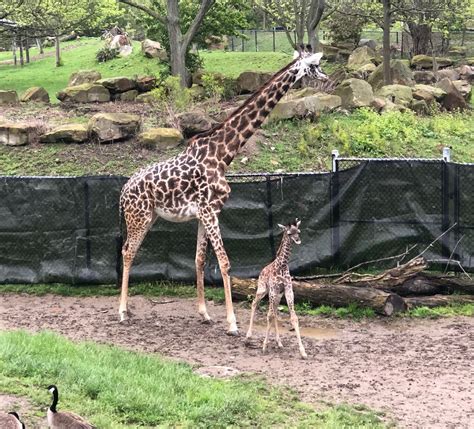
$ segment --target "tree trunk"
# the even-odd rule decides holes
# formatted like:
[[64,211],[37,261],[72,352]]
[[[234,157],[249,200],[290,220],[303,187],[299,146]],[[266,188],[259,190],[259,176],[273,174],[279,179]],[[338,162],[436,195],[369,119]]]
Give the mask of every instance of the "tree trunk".
[[405,302],[407,303],[409,309],[419,307],[429,307],[429,308],[441,306],[446,306],[454,304],[467,304],[474,303],[474,295],[435,295],[433,296],[411,297],[405,298]]
[[177,1],[168,0],[168,10],[167,23],[170,45],[170,54],[171,72],[173,76],[179,76],[180,80],[181,86],[186,87],[187,85],[187,73],[185,61],[186,50],[182,47],[182,35],[179,24],[179,10]]
[[429,54],[430,46],[431,29],[430,25],[426,24],[419,24],[412,22],[408,22],[408,26],[412,40],[413,46],[412,51],[413,55],[417,55],[422,54],[427,55]]
[[12,45],[12,51],[14,66],[17,66],[17,56],[16,52],[17,50],[16,35],[13,36]]
[[384,84],[389,86],[392,82],[391,72],[390,65],[391,58],[390,47],[390,40],[391,18],[391,4],[390,0],[383,0],[383,66]]
[[36,38],[36,42],[39,52],[41,55],[44,54],[44,51],[42,43],[40,39],[41,38]]
[[23,41],[21,33],[19,39],[19,43],[20,61],[20,66],[22,67],[24,66],[24,62],[23,45]]
[[318,32],[319,28],[319,23],[316,28],[312,29],[308,29],[308,43],[313,47],[313,51],[315,52],[319,52],[320,50],[320,44]]
[[[398,295],[371,288],[356,287],[343,285],[323,284],[312,282],[293,281],[293,290],[296,302],[309,302],[314,305],[328,305],[340,307],[355,303],[363,307],[368,307],[373,309],[377,313],[382,315],[389,316],[406,310],[406,305],[403,299]],[[246,279],[232,278],[232,294],[237,298],[246,299],[250,296],[254,297],[256,291],[257,283],[257,279]]]
[[60,67],[61,66],[60,49],[60,43],[59,36],[55,36],[55,49],[56,67]]
[[29,45],[29,39],[27,35],[25,37],[25,47],[26,59],[26,63],[30,63]]

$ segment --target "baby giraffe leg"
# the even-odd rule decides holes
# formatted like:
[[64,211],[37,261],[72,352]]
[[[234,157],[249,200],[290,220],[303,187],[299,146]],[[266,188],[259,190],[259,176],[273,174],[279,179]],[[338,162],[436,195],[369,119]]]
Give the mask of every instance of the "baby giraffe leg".
[[274,305],[275,309],[274,314],[274,320],[276,335],[276,341],[279,348],[283,348],[283,345],[280,338],[278,324],[278,316],[277,318],[278,312],[278,308],[281,298],[283,294],[282,293],[280,294],[276,294],[275,298],[276,300]]
[[276,320],[276,309],[274,304],[276,299],[273,292],[270,289],[269,294],[269,307],[267,315],[267,325],[265,338],[264,340],[262,349],[265,354],[267,350],[267,349],[269,333],[271,325],[272,320]]
[[260,301],[267,293],[267,288],[264,282],[259,279],[258,284],[258,286],[255,298],[252,303],[251,314],[249,326],[246,336],[246,340],[250,339],[252,335],[253,322],[255,314],[256,309]]
[[293,291],[291,285],[285,289],[285,295],[288,307],[290,314],[290,318],[291,322],[296,334],[298,342],[300,354],[303,359],[307,359],[307,355],[301,339],[298,319],[296,313],[294,309],[294,296]]

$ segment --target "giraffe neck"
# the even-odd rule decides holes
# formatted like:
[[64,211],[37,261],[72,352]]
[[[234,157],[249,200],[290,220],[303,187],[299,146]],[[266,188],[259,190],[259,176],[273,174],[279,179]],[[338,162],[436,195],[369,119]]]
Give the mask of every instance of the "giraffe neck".
[[224,134],[219,143],[223,145],[219,149],[218,158],[229,165],[239,151],[260,126],[273,109],[278,102],[288,91],[296,81],[299,69],[296,60],[281,70],[261,88],[255,93],[224,122],[222,128]]
[[278,268],[283,269],[288,267],[289,260],[291,252],[291,240],[286,232],[284,232],[283,237],[278,250],[275,260]]

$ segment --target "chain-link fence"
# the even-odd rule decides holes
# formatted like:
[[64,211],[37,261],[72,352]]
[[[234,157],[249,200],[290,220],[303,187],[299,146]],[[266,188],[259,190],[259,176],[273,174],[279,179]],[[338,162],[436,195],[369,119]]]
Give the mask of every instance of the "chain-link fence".
[[[238,52],[261,52],[268,51],[289,53],[293,53],[293,47],[285,31],[284,30],[240,30],[241,37],[232,36],[228,38],[228,44],[225,46],[227,50]],[[432,32],[433,47],[437,55],[449,55],[451,49],[458,48],[458,55],[474,56],[474,31],[470,30],[462,32],[451,32],[448,38],[444,37],[440,32]],[[408,58],[411,54],[413,44],[408,33],[401,31],[391,31],[390,36],[391,51],[393,57]],[[364,30],[362,34],[362,38],[375,40],[379,46],[382,46],[383,32],[380,30]],[[322,43],[331,43],[331,38],[329,32],[322,30],[318,33]],[[289,31],[290,38],[295,44],[297,39],[295,31]]]
[[[407,246],[417,244],[416,254],[450,228],[429,250],[425,256],[443,266],[457,259],[466,270],[474,271],[474,165],[456,164],[438,160],[361,160],[338,158],[333,163],[338,166],[334,173],[310,173],[245,175],[229,176],[232,193],[220,217],[221,230],[234,275],[242,277],[254,277],[275,255],[281,237],[278,224],[285,224],[297,217],[302,220],[302,245],[294,247],[290,267],[294,275],[305,275],[328,270],[342,270],[361,262],[379,259],[404,252]],[[51,282],[78,283],[112,283],[117,280],[120,264],[120,228],[118,204],[120,190],[126,178],[121,177],[0,177],[0,283],[28,283]],[[158,220],[145,239],[132,269],[132,281],[167,279],[193,281],[197,226],[196,222],[174,223]],[[209,250],[210,255],[205,274],[207,281],[220,281],[217,260]]]

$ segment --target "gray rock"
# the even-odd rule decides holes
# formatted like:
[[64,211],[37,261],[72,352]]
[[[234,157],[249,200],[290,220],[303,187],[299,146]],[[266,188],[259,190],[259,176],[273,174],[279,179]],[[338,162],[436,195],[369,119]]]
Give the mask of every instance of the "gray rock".
[[138,95],[135,100],[136,102],[147,103],[153,103],[157,101],[155,97],[152,94],[148,93],[144,93]]
[[[390,60],[390,66],[392,81],[395,85],[396,84],[411,86],[415,83],[413,79],[413,74],[409,67],[401,60]],[[383,64],[380,64],[372,74],[368,77],[368,82],[372,87],[375,92],[384,86],[383,68]]]
[[460,79],[460,75],[458,70],[454,69],[444,69],[436,72],[437,81],[442,79],[447,78],[451,80],[456,80]]
[[183,134],[187,139],[195,135],[208,130],[212,128],[217,122],[204,113],[202,112],[185,112],[177,115],[178,122]]
[[446,96],[441,100],[441,104],[445,109],[449,111],[456,110],[463,110],[467,108],[467,103],[462,94],[458,90],[452,82],[452,81],[447,78],[444,78],[436,84],[436,86],[446,92]]
[[419,70],[413,72],[413,78],[416,83],[421,84],[431,84],[436,82],[436,78],[433,72],[428,70]]
[[474,83],[474,67],[472,66],[466,65],[462,65],[459,69],[459,71],[460,79],[464,80],[471,84]]
[[358,44],[359,47],[366,46],[375,51],[377,47],[377,43],[375,40],[371,39],[360,39],[359,43]]
[[155,76],[139,76],[136,80],[137,87],[138,91],[142,93],[150,91],[156,87],[156,82],[157,80]]
[[68,86],[74,86],[81,85],[85,83],[93,83],[101,79],[101,73],[95,70],[80,70],[75,72],[71,75],[69,79]]
[[461,80],[454,80],[456,81],[452,81],[452,83],[455,87],[462,95],[466,101],[470,101],[472,92],[472,87],[467,81]]
[[49,103],[50,101],[49,95],[47,91],[42,87],[31,87],[24,92],[20,98],[21,103],[22,102],[38,102]]
[[344,108],[354,108],[370,106],[374,98],[372,87],[368,83],[363,80],[354,78],[344,80],[335,90],[333,94],[340,96],[343,109]]
[[268,119],[269,122],[285,119],[289,119],[297,117],[303,117],[324,111],[331,111],[342,105],[341,104],[341,98],[337,95],[333,95],[322,93],[316,93],[318,94],[311,95],[301,98],[292,98],[290,97],[280,101],[271,112]]
[[17,91],[9,90],[0,90],[0,105],[5,104],[18,104],[19,102],[18,96],[16,92]]
[[439,101],[446,96],[446,92],[444,91],[440,88],[433,86],[421,84],[418,84],[413,87],[413,94],[414,98],[419,99],[424,99],[427,101],[426,97],[415,97],[415,93],[420,95],[424,92],[428,93],[432,96],[431,97]]
[[143,132],[139,136],[139,140],[140,144],[146,147],[151,148],[155,148],[159,150],[165,150],[177,147],[183,142],[183,136],[180,131],[174,128],[153,128]]
[[166,50],[162,47],[160,43],[149,39],[146,39],[141,42],[141,48],[142,52],[146,57],[151,58],[157,58],[161,60],[167,60],[167,55]]
[[113,99],[119,101],[135,101],[138,95],[139,94],[137,90],[130,90],[125,92],[116,94],[114,95]]
[[37,132],[37,128],[30,124],[22,123],[0,122],[0,144],[4,144],[8,146],[20,146],[29,144],[35,136]]
[[129,138],[135,135],[139,129],[141,121],[139,116],[125,113],[98,113],[89,120],[88,129],[92,136],[100,143],[119,141]]
[[407,86],[395,84],[393,85],[387,85],[383,87],[376,92],[376,95],[380,97],[385,98],[394,103],[399,104],[403,106],[409,106],[413,99],[412,88]]
[[[433,57],[426,55],[416,55],[411,59],[411,63],[412,67],[420,69],[433,69]],[[439,57],[435,57],[438,67],[447,67],[452,65],[453,61],[449,58]]]
[[431,112],[430,111],[428,104],[425,100],[419,100],[413,99],[409,106],[411,110],[415,112],[420,115],[427,115]]
[[57,127],[45,134],[40,137],[40,143],[83,143],[87,141],[89,137],[89,133],[87,125],[83,124],[66,124]]
[[106,88],[113,94],[126,92],[135,89],[137,85],[135,81],[126,77],[120,76],[116,77],[100,79],[97,83],[104,86]]
[[57,94],[58,99],[63,102],[83,103],[100,102],[106,102],[110,101],[110,94],[108,90],[103,86],[99,84],[95,83],[86,83],[79,85],[65,88],[65,89]]
[[367,46],[364,46],[357,48],[350,54],[347,65],[350,70],[358,70],[363,66],[367,64],[372,64],[377,65],[381,63],[381,58],[376,54],[374,50],[373,50]]
[[274,75],[271,73],[269,73],[248,71],[240,74],[237,80],[237,89],[239,94],[252,93],[258,89]]

